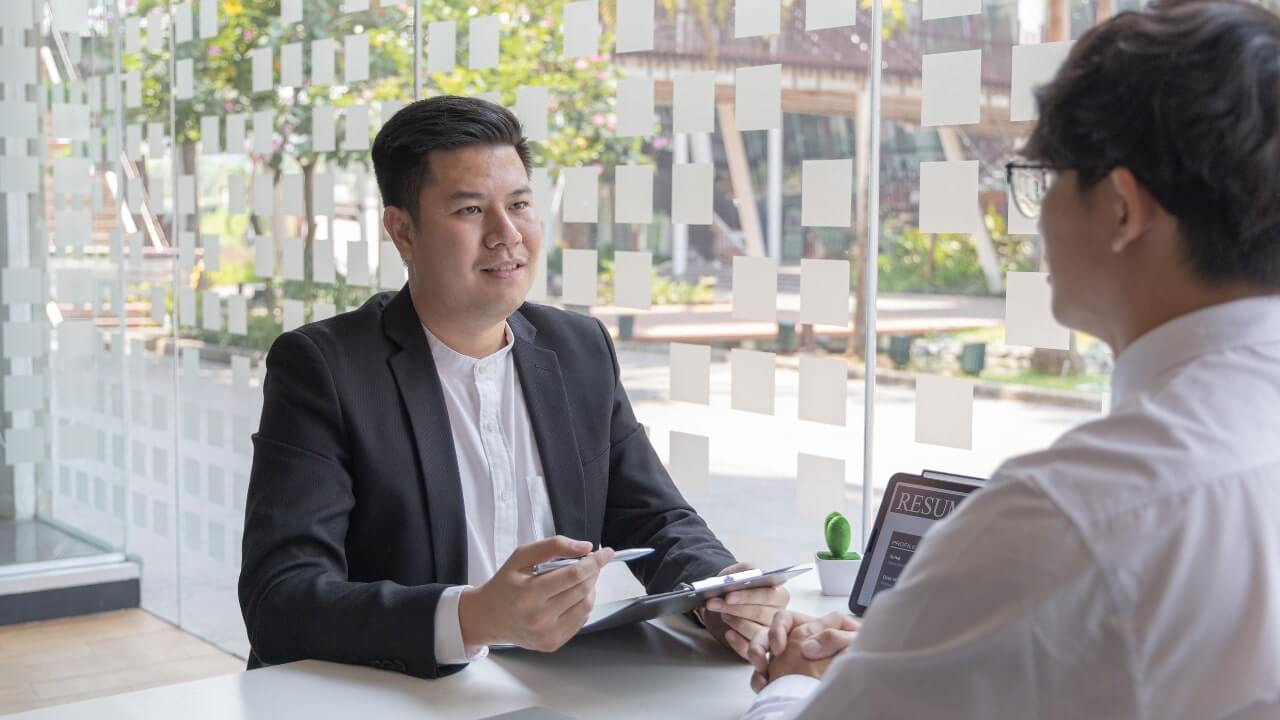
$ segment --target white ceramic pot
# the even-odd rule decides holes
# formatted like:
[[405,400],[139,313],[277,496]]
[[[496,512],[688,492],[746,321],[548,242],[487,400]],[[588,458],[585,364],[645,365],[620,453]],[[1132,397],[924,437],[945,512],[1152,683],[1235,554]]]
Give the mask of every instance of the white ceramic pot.
[[820,579],[821,591],[824,596],[832,596],[847,597],[851,594],[858,572],[860,560],[834,560],[824,559],[815,556],[815,561]]

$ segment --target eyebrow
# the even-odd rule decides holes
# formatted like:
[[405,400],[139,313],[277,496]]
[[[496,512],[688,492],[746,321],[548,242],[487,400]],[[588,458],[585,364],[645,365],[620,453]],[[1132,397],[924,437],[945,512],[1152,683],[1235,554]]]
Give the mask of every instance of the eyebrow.
[[[483,200],[488,197],[484,193],[463,190],[455,192],[449,197],[449,201],[453,202],[465,200]],[[533,194],[530,186],[526,185],[513,191],[507,195],[508,199],[520,196]]]

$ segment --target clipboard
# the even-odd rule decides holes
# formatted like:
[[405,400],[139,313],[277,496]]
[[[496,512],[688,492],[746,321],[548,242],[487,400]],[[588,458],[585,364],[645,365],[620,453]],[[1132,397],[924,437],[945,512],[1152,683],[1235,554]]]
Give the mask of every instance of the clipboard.
[[791,579],[812,569],[812,565],[793,565],[769,571],[749,570],[725,576],[714,577],[688,584],[677,590],[616,601],[595,607],[577,636],[666,616],[688,613],[704,605],[706,600],[739,590],[782,585]]

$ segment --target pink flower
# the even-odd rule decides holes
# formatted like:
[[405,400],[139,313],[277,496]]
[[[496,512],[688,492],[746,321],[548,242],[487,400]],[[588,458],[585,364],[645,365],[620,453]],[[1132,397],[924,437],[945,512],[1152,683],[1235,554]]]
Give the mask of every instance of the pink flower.
[[605,125],[605,117],[601,114],[595,114],[592,119],[593,124],[600,126]]
[[580,58],[575,61],[574,65],[575,69],[580,70],[584,70],[587,66],[587,62],[584,58]]
[[208,52],[211,57],[217,57],[221,56],[222,52],[222,48],[217,46],[209,48]]

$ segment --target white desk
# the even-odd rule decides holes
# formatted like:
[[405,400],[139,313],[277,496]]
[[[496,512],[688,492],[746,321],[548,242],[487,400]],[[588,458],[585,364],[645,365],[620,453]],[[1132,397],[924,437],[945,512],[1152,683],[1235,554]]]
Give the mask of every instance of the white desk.
[[[425,680],[370,668],[315,661],[305,661],[43,709],[10,717],[48,720],[142,718],[242,720],[378,720],[399,718],[469,720],[531,706],[545,706],[579,720],[677,718],[728,720],[739,717],[752,702],[749,667],[684,618],[673,618],[581,637],[552,655],[519,650],[495,651],[489,658],[445,679]],[[846,608],[846,598],[824,598],[818,591],[816,570],[789,582],[793,609],[815,615]]]

